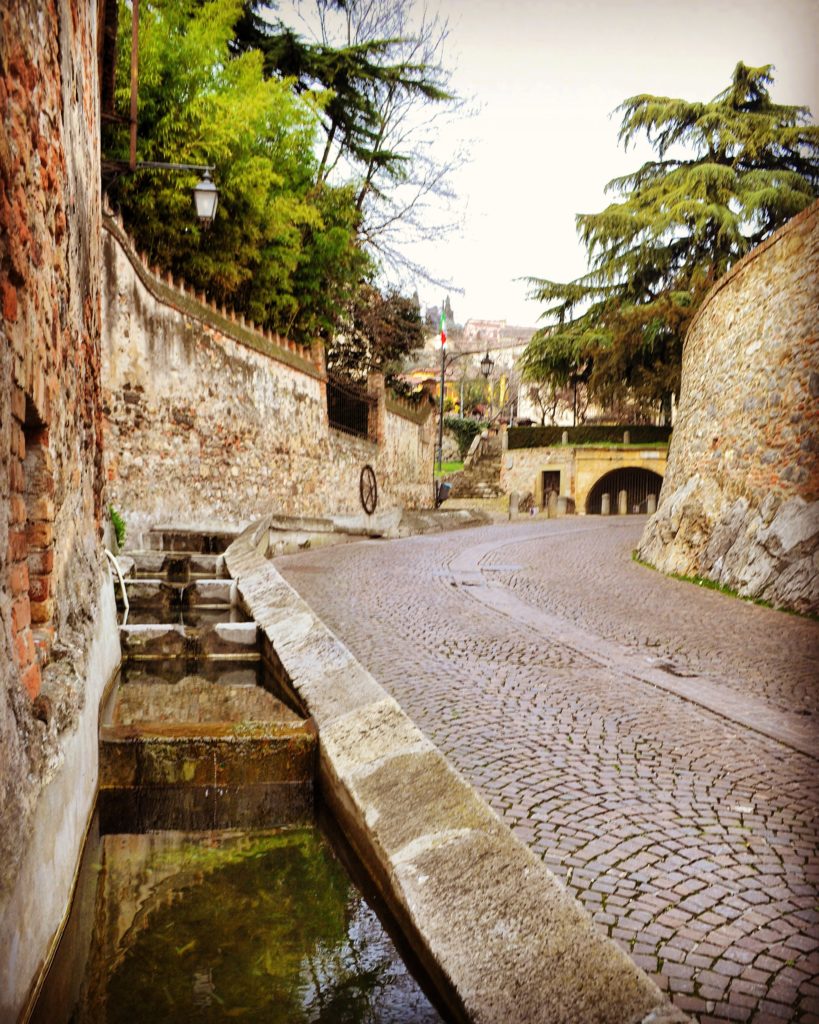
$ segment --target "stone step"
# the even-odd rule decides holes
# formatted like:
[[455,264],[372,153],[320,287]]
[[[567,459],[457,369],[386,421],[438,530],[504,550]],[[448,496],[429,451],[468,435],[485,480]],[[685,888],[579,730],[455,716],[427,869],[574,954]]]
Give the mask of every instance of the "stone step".
[[157,787],[230,787],[265,784],[297,784],[312,789],[316,743],[315,729],[309,720],[303,720],[261,687],[216,686],[193,677],[176,684],[129,684],[114,689],[100,731],[100,789],[113,789]]
[[206,554],[194,552],[170,552],[159,550],[142,550],[126,551],[121,557],[123,561],[130,559],[134,565],[130,574],[145,578],[155,578],[159,577],[174,581],[184,582],[197,577],[212,578],[224,578],[228,576],[223,554]]
[[143,535],[143,542],[146,549],[159,551],[183,553],[199,553],[222,554],[238,535],[235,531],[197,531],[158,527]]
[[174,609],[204,605],[233,605],[236,601],[237,595],[235,583],[230,578],[198,579],[185,583],[170,581],[162,577],[148,578],[126,578],[126,590],[130,606],[136,608],[161,608]]
[[194,628],[180,624],[144,624],[120,626],[120,643],[124,658],[154,659],[240,656],[244,657],[259,657],[259,640],[258,627],[254,621],[246,622],[225,622]]

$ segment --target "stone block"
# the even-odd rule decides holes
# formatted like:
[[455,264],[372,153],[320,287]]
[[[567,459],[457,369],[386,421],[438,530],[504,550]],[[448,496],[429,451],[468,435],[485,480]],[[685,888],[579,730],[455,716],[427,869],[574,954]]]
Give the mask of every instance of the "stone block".
[[137,656],[157,658],[176,657],[186,653],[187,646],[184,628],[180,625],[128,625],[120,628],[120,639],[124,656]]
[[203,604],[231,604],[235,595],[235,586],[231,580],[215,579],[217,580],[198,580],[185,588],[185,603],[192,606]]

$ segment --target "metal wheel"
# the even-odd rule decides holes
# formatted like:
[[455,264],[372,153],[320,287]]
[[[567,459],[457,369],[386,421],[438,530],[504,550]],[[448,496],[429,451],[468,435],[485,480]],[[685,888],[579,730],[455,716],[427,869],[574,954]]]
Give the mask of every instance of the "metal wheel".
[[361,470],[359,485],[361,503],[365,511],[368,515],[372,514],[377,506],[378,496],[377,482],[375,472],[371,466],[367,463]]

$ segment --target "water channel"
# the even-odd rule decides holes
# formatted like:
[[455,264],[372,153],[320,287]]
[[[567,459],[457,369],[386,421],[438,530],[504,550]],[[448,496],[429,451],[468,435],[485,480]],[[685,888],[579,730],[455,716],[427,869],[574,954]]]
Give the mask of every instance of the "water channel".
[[442,1020],[408,970],[375,913],[348,876],[328,840],[317,826],[195,832],[104,833],[97,813],[88,838],[72,914],[32,1019],[35,1024],[117,1024],[242,1021],[275,1024],[294,1022],[330,1024],[429,1024]]
[[[235,602],[213,555],[166,555],[150,551],[135,555],[129,626],[120,628],[124,659],[101,713],[100,791],[81,862],[70,915],[31,1019],[36,1024],[207,1024],[225,1021],[309,1024],[430,1024],[442,1020],[405,964],[376,912],[389,919],[373,892],[364,897],[345,866],[367,884],[330,820],[320,824],[314,812],[313,737],[305,737],[303,716],[282,702],[247,610]],[[192,572],[198,560],[210,571]]]

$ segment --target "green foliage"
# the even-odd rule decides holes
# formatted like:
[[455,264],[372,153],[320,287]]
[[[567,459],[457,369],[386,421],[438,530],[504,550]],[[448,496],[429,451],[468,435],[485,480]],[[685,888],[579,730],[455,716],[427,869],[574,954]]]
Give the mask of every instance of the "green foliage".
[[617,426],[585,425],[574,427],[547,426],[533,427],[513,427],[508,429],[508,449],[520,449],[561,445],[564,431],[568,436],[568,444],[573,446],[597,444],[622,444],[624,431],[628,429],[631,444],[643,446],[661,443],[668,443],[671,433],[670,428],[644,425]]
[[382,293],[372,285],[366,284],[360,287],[352,302],[349,320],[344,326],[344,334],[334,339],[327,352],[328,368],[353,379],[362,379],[371,370],[383,372],[388,383],[394,386],[404,360],[424,345],[424,327],[417,298],[404,296],[394,290]]
[[444,461],[439,470],[437,462],[435,463],[434,472],[434,476],[445,476],[463,470],[463,461]]
[[670,395],[678,392],[683,337],[709,286],[747,252],[811,202],[819,190],[819,132],[805,107],[775,105],[770,96],[771,66],[752,68],[737,64],[729,87],[708,103],[644,95],[629,98],[618,109],[623,115],[619,138],[626,148],[643,133],[659,157],[607,186],[619,198],[600,213],[577,215],[578,232],[588,254],[589,272],[569,283],[530,278],[530,296],[547,304],[542,318],[551,322],[535,334],[520,363],[526,379],[564,386],[580,373],[586,374],[591,396],[603,403],[628,394],[645,405],[670,409]]
[[114,531],[117,547],[121,550],[124,545],[126,537],[126,524],[124,519],[112,504],[109,507],[109,514]]
[[488,425],[484,422],[472,419],[449,416],[444,416],[444,428],[451,432],[456,440],[461,458],[465,458],[475,437],[483,431]]
[[424,268],[414,265],[399,242],[440,236],[457,225],[430,222],[428,197],[434,195],[452,198],[446,183],[449,170],[461,157],[450,152],[440,160],[441,116],[454,115],[463,106],[448,89],[449,74],[442,52],[448,26],[407,0],[314,0],[321,36],[316,42],[307,42],[286,25],[267,16],[277,11],[273,0],[245,0],[243,17],[237,26],[235,46],[238,50],[253,49],[263,53],[265,74],[291,80],[297,92],[319,94],[323,146],[317,169],[317,183],[326,183],[343,173],[355,180],[355,205],[361,216],[359,235],[362,245],[385,267],[424,276]]
[[[137,242],[158,264],[264,325],[303,341],[333,330],[336,310],[348,300],[361,276],[369,271],[369,262],[356,244],[359,219],[354,190],[317,185],[314,149],[319,129],[320,105],[313,94],[295,95],[291,81],[264,78],[262,54],[254,51],[232,55],[233,27],[241,12],[241,0],[154,0],[140,6],[139,160],[214,165],[221,199],[214,224],[205,232],[195,222],[189,193],[198,175],[146,170],[119,178],[110,191]],[[120,38],[117,101],[121,113],[127,111],[129,42]],[[123,158],[127,155],[127,130],[117,125],[105,138],[107,155]],[[127,33],[130,22],[123,2],[120,18],[121,33]]]

